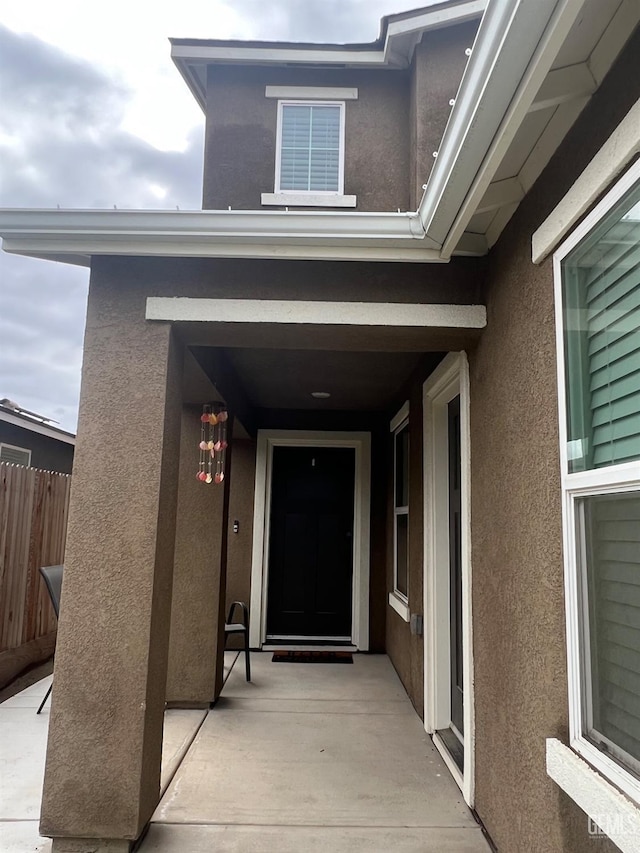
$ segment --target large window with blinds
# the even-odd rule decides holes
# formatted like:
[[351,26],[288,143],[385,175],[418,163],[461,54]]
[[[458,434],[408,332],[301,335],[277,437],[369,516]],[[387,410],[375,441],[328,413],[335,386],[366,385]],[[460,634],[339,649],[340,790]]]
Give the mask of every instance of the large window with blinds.
[[327,102],[279,101],[276,164],[276,192],[287,193],[342,194],[344,186],[344,102]]
[[572,745],[624,790],[638,800],[640,793],[640,168],[636,167],[610,192],[557,253],[555,261],[560,377],[561,448],[563,475],[568,640]]

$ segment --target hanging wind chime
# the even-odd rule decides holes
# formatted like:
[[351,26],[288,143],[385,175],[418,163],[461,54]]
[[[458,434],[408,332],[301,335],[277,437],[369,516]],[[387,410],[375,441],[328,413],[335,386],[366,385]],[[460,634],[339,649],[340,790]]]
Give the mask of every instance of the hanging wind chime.
[[219,484],[223,482],[225,475],[226,450],[228,446],[227,437],[227,430],[228,412],[224,409],[214,411],[212,405],[204,405],[202,414],[200,418],[201,426],[199,449],[200,453],[197,479],[208,484],[212,482]]

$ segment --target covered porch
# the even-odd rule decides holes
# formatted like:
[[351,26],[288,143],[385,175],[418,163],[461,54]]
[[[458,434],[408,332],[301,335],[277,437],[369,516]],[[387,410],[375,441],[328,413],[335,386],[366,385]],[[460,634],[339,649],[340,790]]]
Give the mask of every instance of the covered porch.
[[[417,266],[175,258],[105,258],[94,258],[89,298],[78,440],[69,524],[41,822],[41,833],[54,837],[54,853],[84,853],[85,848],[128,852],[157,812],[164,708],[207,711],[222,689],[225,612],[231,600],[251,602],[252,647],[317,641],[351,646],[358,652],[387,653],[419,717],[412,718],[426,744],[427,732],[470,732],[468,755],[448,762],[468,804],[473,804],[473,730],[470,700],[454,720],[452,708],[452,668],[438,644],[449,650],[449,593],[442,577],[427,599],[442,617],[428,619],[425,609],[423,420],[425,381],[450,358],[474,348],[487,322],[479,276],[471,278],[463,258],[426,282]],[[223,482],[206,484],[197,479],[203,404],[227,409],[229,445]],[[447,402],[462,394],[462,433],[468,433],[468,380],[457,374],[437,390],[445,424],[437,426],[447,442]],[[457,674],[470,665],[469,619],[459,615]],[[315,477],[330,456],[338,470],[338,491],[327,495],[330,478]],[[398,779],[380,785],[381,797],[393,805],[404,790]],[[336,721],[331,699],[322,701],[318,718]],[[469,585],[463,579],[459,613],[470,611]],[[422,621],[434,635],[428,649],[435,662],[425,665],[427,641]],[[307,299],[294,298],[304,273]],[[376,715],[383,730],[395,715]],[[279,587],[274,588],[276,557],[280,560]],[[401,497],[397,491],[399,469],[405,473]],[[356,678],[345,701],[358,697]],[[278,556],[273,543],[278,535],[285,551]],[[278,465],[283,503],[277,505]],[[467,477],[468,459],[456,456]],[[361,664],[346,667],[353,677]]]
[[[216,707],[208,711],[168,711],[165,719],[162,776],[163,795],[140,849],[144,853],[197,853],[211,848],[225,853],[323,851],[369,853],[392,850],[402,853],[487,853],[490,849],[479,827],[426,733],[386,655],[354,655],[354,665],[273,663],[271,653],[252,654],[253,682],[245,682],[242,655],[226,653],[227,668],[235,662]],[[34,711],[49,682],[47,678],[0,706],[3,778],[9,780],[14,793],[4,791],[0,830],[3,853],[21,853],[26,849],[47,853],[52,843],[38,836],[37,824],[48,714],[37,717]]]

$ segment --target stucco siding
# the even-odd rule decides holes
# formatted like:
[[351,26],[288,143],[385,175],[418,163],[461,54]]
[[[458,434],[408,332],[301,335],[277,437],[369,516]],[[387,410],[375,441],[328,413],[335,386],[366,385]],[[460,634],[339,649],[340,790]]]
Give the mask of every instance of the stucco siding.
[[349,87],[358,89],[358,99],[346,101],[345,120],[345,193],[357,195],[357,209],[367,211],[409,209],[409,84],[408,71],[367,71],[336,69],[277,68],[210,66],[208,72],[203,209],[261,209],[261,194],[274,192],[278,99],[265,97],[265,86]]
[[628,82],[637,79],[637,61],[640,39],[636,36],[506,230],[490,258],[487,301],[488,326],[470,359],[471,387],[473,609],[476,728],[476,808],[499,850],[515,853],[581,853],[585,850],[616,850],[609,841],[594,841],[588,834],[587,818],[547,776],[545,768],[545,738],[555,736],[567,742],[568,722],[554,311],[552,260],[538,267],[531,264],[531,235],[593,156],[639,95]]

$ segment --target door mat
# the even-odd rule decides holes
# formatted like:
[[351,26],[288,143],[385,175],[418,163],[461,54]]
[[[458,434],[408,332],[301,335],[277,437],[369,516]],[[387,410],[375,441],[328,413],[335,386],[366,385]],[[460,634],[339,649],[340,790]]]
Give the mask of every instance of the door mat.
[[352,653],[348,652],[320,651],[276,651],[273,655],[272,662],[313,663],[346,664],[353,664],[353,659]]

